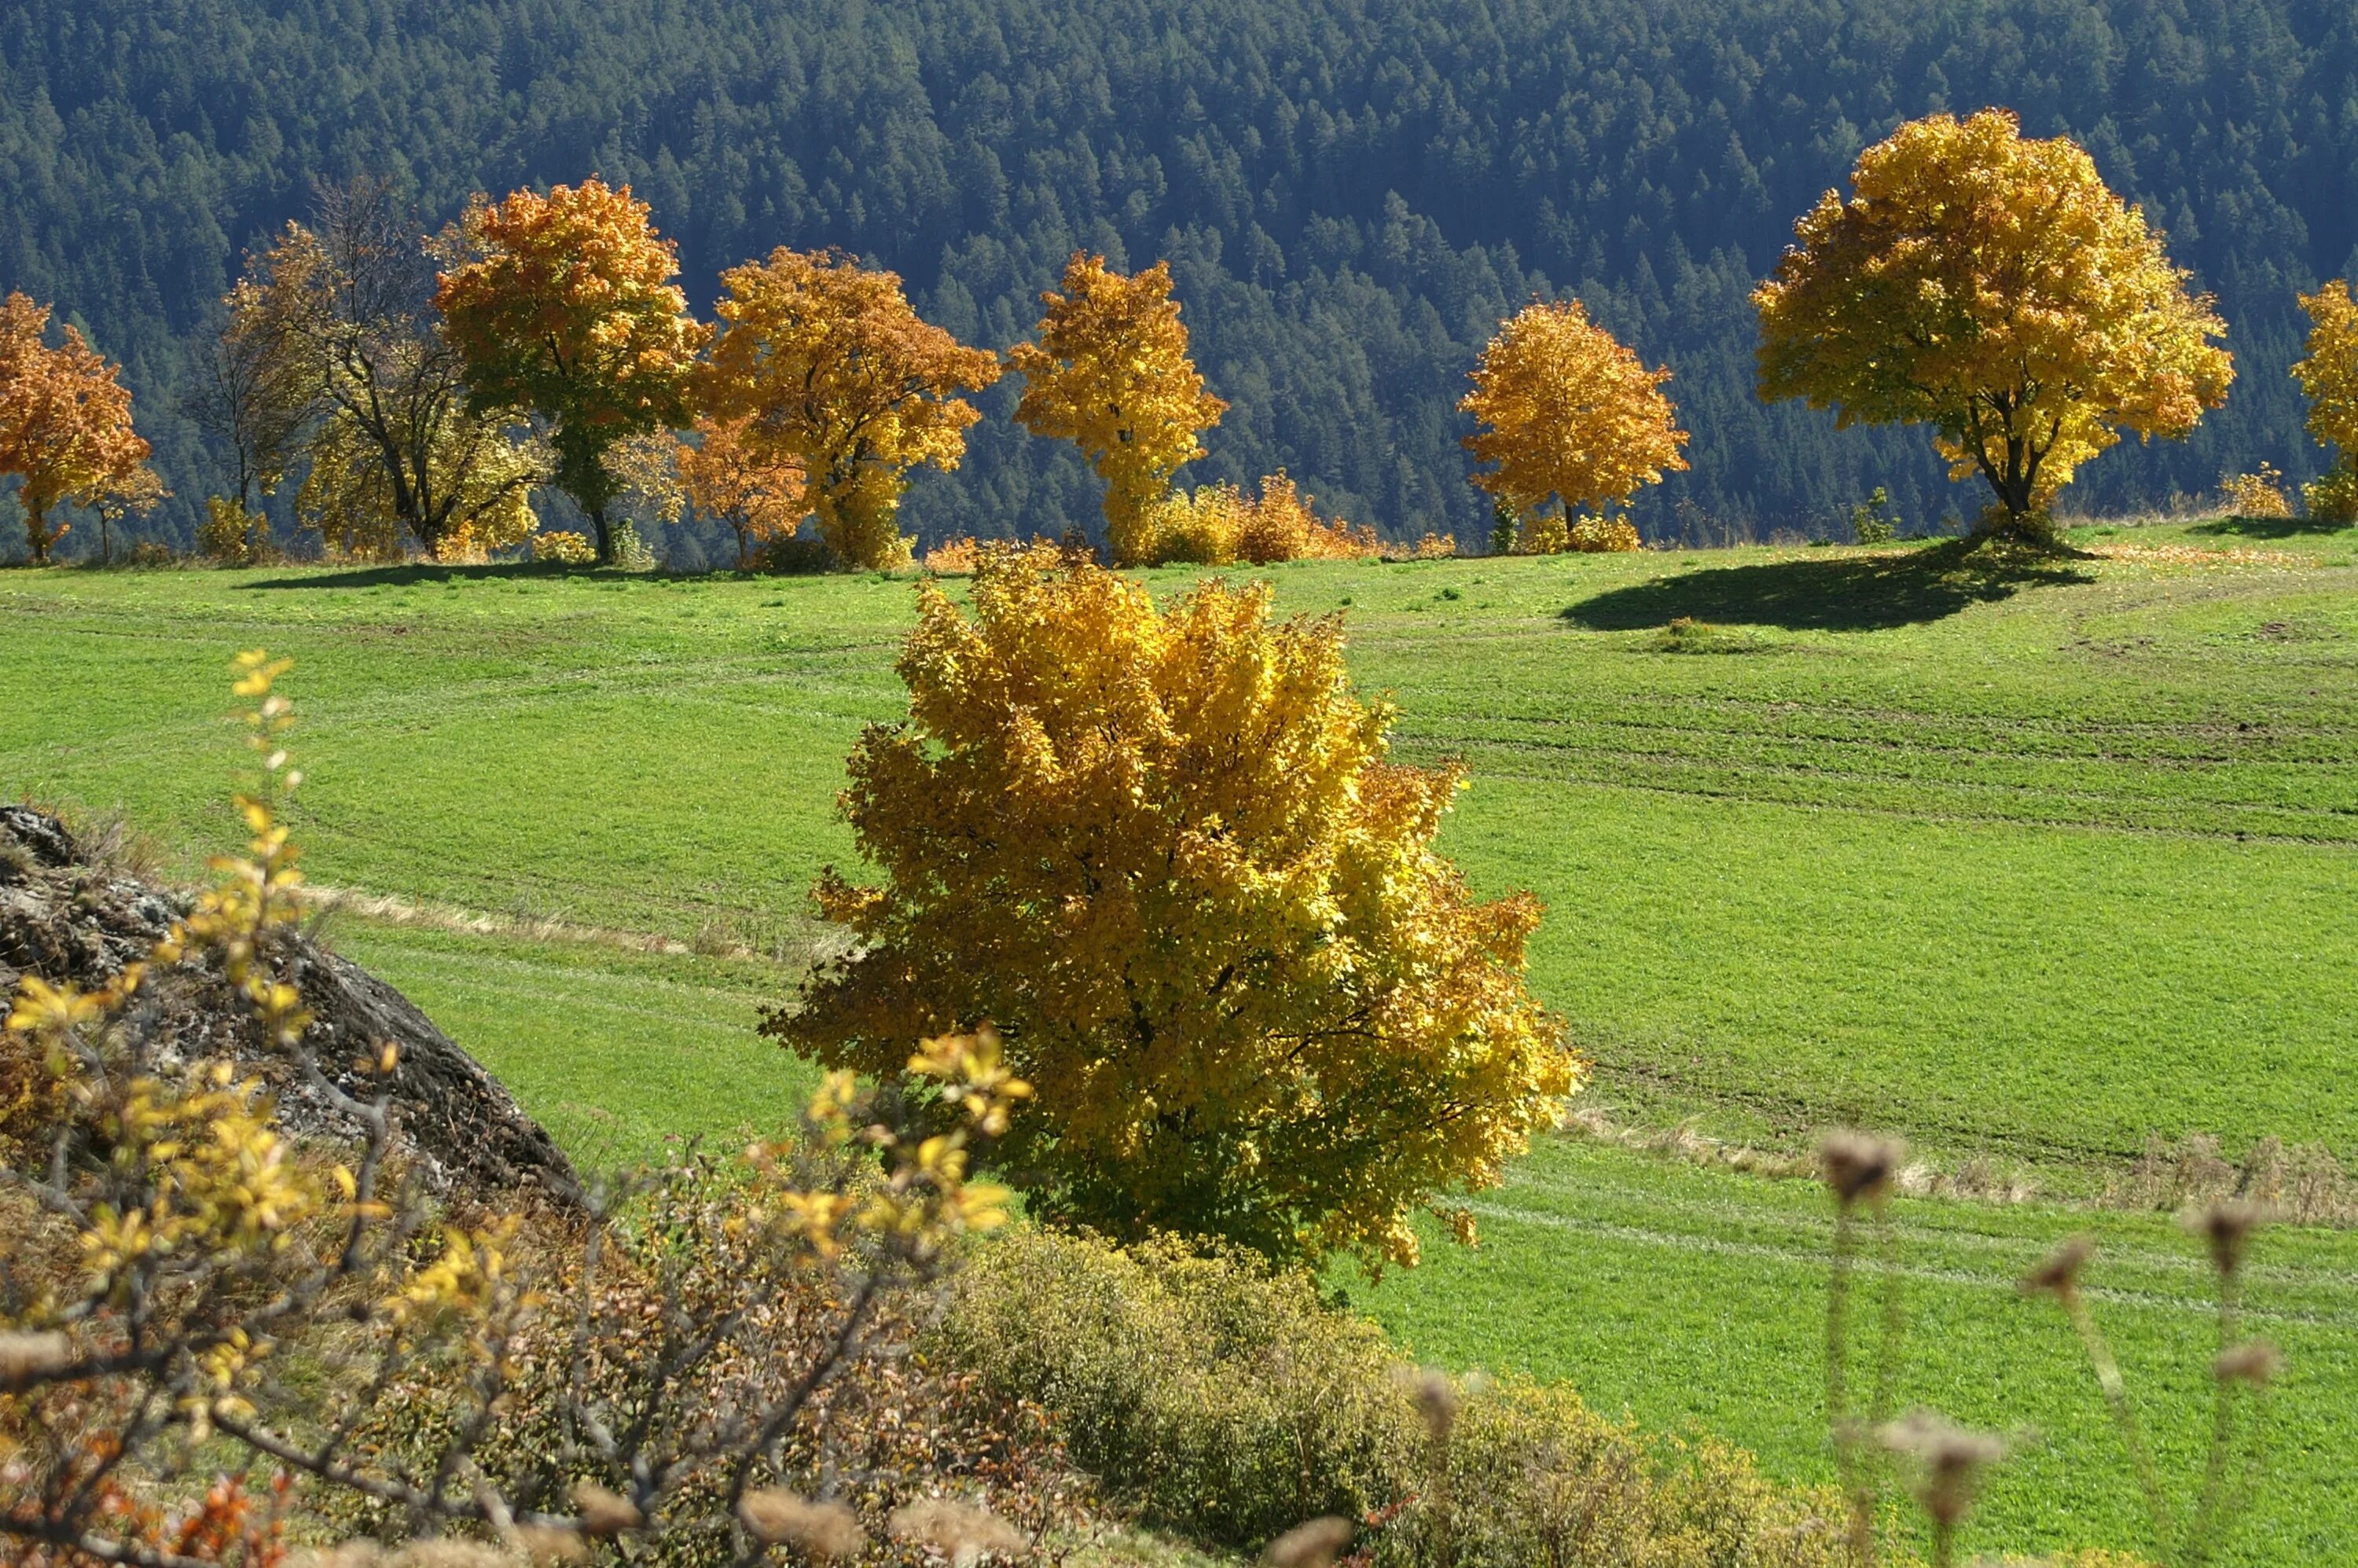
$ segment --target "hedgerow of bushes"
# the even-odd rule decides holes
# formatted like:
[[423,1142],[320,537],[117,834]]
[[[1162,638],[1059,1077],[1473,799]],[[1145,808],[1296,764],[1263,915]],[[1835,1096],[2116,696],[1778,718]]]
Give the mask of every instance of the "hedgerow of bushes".
[[1309,1275],[1273,1270],[1246,1255],[1160,1241],[1122,1249],[1094,1237],[1018,1227],[973,1249],[934,1337],[945,1359],[971,1370],[1000,1398],[1045,1409],[1069,1455],[1146,1521],[1206,1541],[1256,1548],[1310,1517],[1335,1515],[1358,1525],[1357,1550],[1376,1564],[1509,1563],[1646,1564],[1652,1568],[1807,1568],[1845,1563],[1841,1499],[1829,1490],[1788,1488],[1763,1478],[1748,1455],[1713,1441],[1650,1437],[1591,1411],[1572,1388],[1518,1379],[1452,1379],[1416,1370],[1369,1321],[1323,1304]]

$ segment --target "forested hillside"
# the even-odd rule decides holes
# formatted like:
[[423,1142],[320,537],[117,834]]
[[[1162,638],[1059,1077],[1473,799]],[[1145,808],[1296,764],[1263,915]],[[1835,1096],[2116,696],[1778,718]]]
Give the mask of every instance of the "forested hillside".
[[[1898,120],[1937,109],[2011,105],[2031,133],[2082,137],[2114,186],[2144,204],[2229,319],[2240,374],[2230,403],[2184,446],[2121,449],[2091,465],[2071,494],[2082,506],[2157,501],[2266,459],[2299,479],[2317,469],[2286,367],[2298,350],[2295,289],[2358,267],[2358,9],[2342,0],[908,0],[884,6],[841,0],[40,0],[0,8],[0,283],[49,301],[125,363],[173,499],[155,526],[181,538],[216,473],[170,398],[244,247],[308,207],[312,180],[376,169],[405,178],[438,222],[471,192],[599,174],[633,182],[679,243],[691,298],[708,308],[719,269],[781,243],[845,245],[904,273],[922,311],[969,341],[1001,348],[1025,335],[1070,251],[1096,247],[1126,266],[1169,256],[1211,388],[1233,404],[1197,476],[1247,480],[1283,465],[1327,506],[1402,535],[1435,526],[1478,537],[1487,507],[1467,483],[1455,398],[1498,318],[1536,293],[1576,292],[1613,330],[1673,367],[1694,463],[1639,503],[1650,533],[1702,540],[1828,522],[1880,482],[1912,525],[1982,502],[1945,482],[1921,433],[1834,432],[1832,418],[1752,398],[1750,284],[1774,262],[1798,213]],[[920,481],[905,515],[920,533],[1047,531],[1097,521],[1096,485],[1069,444],[1032,440],[1005,419],[1021,388],[1011,379],[990,394],[963,471]]]

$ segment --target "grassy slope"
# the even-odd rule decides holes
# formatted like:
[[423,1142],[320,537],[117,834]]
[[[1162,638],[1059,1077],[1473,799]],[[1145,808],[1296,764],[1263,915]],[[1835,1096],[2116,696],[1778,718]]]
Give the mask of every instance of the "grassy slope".
[[[2347,535],[2249,541],[2287,558],[2224,564],[2098,560],[2039,574],[1962,570],[1934,556],[1827,551],[1278,569],[1288,609],[1348,608],[1359,675],[1398,697],[1406,754],[1467,756],[1477,776],[1449,843],[1481,886],[1533,886],[1551,903],[1534,978],[1600,1062],[1599,1097],[1646,1118],[1695,1111],[1726,1130],[1793,1139],[1829,1119],[1897,1127],[1941,1148],[2017,1153],[2069,1185],[2076,1161],[2191,1130],[2358,1145],[2358,1109],[2336,1073],[2358,1044],[2349,896],[2358,881],[2358,563]],[[865,580],[660,583],[416,572],[0,576],[11,656],[0,672],[0,791],[124,810],[189,864],[224,832],[221,660],[259,643],[299,657],[310,865],[319,881],[502,912],[748,942],[791,961],[806,941],[800,894],[816,865],[849,849],[828,800],[857,726],[896,708],[889,654],[910,612],[906,584]],[[1818,1468],[1810,1322],[1820,1279],[1810,1195],[1570,1146],[1543,1151],[1492,1206],[1489,1246],[1366,1292],[1363,1303],[1436,1358],[1562,1372],[1657,1423],[1703,1417],[1791,1471]],[[667,1132],[729,1132],[784,1110],[800,1079],[740,1031],[784,968],[350,925],[345,940],[479,1049],[576,1145],[634,1152]],[[2022,1334],[2002,1282],[2064,1218],[1927,1206],[1917,1222],[1942,1279],[1922,1390],[1969,1414],[2028,1413],[2052,1441],[2019,1465],[1991,1516],[2006,1542],[2118,1535],[2125,1483],[2054,1325]],[[2309,1486],[2280,1494],[2278,1551],[2312,1557],[2351,1530],[2358,1495],[2317,1455],[2358,1383],[2348,1370],[2358,1248],[2332,1238],[2287,1240],[2315,1271],[2288,1340],[2316,1353],[2288,1396]],[[2143,1221],[2110,1219],[2131,1275],[2185,1281],[2176,1238]],[[2120,1303],[2140,1355],[2199,1326],[2176,1306]],[[1715,629],[1670,641],[1660,628],[1682,614]],[[2000,1240],[1960,1242],[1944,1231],[1996,1226]],[[2188,543],[2148,529],[2118,543]]]

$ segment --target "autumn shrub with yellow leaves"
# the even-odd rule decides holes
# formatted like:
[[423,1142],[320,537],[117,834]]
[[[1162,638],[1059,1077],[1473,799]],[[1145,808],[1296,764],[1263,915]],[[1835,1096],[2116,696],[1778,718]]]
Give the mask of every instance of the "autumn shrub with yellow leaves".
[[877,885],[827,871],[817,890],[822,913],[854,940],[849,956],[814,973],[795,1007],[771,1014],[764,1030],[831,1067],[905,1085],[906,1040],[994,1022],[1035,1098],[1017,1117],[993,1158],[1027,1184],[1034,1214],[1134,1238],[1161,1230],[1216,1237],[1295,1261],[1347,1250],[1378,1264],[1413,1262],[1419,1245],[1410,1217],[1447,1193],[1493,1184],[1581,1079],[1585,1065],[1524,983],[1524,946],[1541,914],[1528,894],[1479,902],[1433,842],[1465,775],[1390,761],[1390,707],[1352,691],[1338,620],[1274,621],[1268,585],[1204,584],[1162,606],[1133,580],[1053,549],[1002,550],[981,558],[967,614],[931,584],[919,584],[919,622],[897,665],[911,692],[907,721],[870,727],[851,754],[843,806]]
[[1225,481],[1188,491],[1174,491],[1143,508],[1127,556],[1119,551],[1116,557],[1144,565],[1191,564],[1210,566],[1262,565],[1306,559],[1368,559],[1381,554],[1381,543],[1372,528],[1319,519],[1312,508],[1311,501],[1283,471],[1263,478],[1255,495]]
[[[614,1182],[575,1208],[473,1217],[444,1211],[398,1154],[385,1083],[398,1065],[393,1047],[367,1046],[355,1095],[324,1070],[284,938],[303,912],[303,883],[284,812],[300,779],[287,755],[292,705],[275,687],[287,665],[254,653],[238,662],[260,781],[237,801],[253,838],[152,951],[94,989],[26,978],[0,1037],[16,1191],[38,1203],[0,1205],[16,1269],[0,1281],[0,1536],[15,1563],[275,1568],[294,1530],[386,1541],[454,1535],[438,1561],[546,1565],[604,1551],[647,1563],[750,1562],[773,1546],[907,1558],[981,1540],[1026,1545],[1085,1500],[1037,1416],[956,1375],[889,1367],[959,1238],[1004,1221],[1007,1193],[968,1174],[1027,1094],[985,1032],[922,1041],[890,1098],[830,1076],[795,1136],[756,1143],[737,1159],[688,1158]],[[352,1145],[298,1146],[258,1085],[223,1061],[182,1062],[149,1030],[141,1000],[167,969],[209,965],[252,1015],[261,1038],[359,1137]],[[179,1482],[218,1470],[222,1477],[189,1503]]]
[[276,557],[270,522],[265,513],[246,511],[235,503],[218,496],[208,497],[206,518],[197,532],[198,554],[221,565],[234,567],[265,564]]
[[2283,489],[2283,474],[2272,465],[2264,461],[2253,472],[2231,473],[2223,477],[2222,488],[2230,515],[2259,519],[2285,519],[2293,515],[2291,504]]

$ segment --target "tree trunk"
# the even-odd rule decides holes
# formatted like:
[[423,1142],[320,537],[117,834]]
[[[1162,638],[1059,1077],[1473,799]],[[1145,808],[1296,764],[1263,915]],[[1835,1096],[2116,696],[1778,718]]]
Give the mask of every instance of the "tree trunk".
[[590,517],[594,528],[597,563],[601,566],[612,566],[614,558],[611,529],[605,509],[602,505],[590,509]]
[[49,539],[43,509],[27,506],[26,510],[28,543],[32,563],[36,565],[48,564]]

